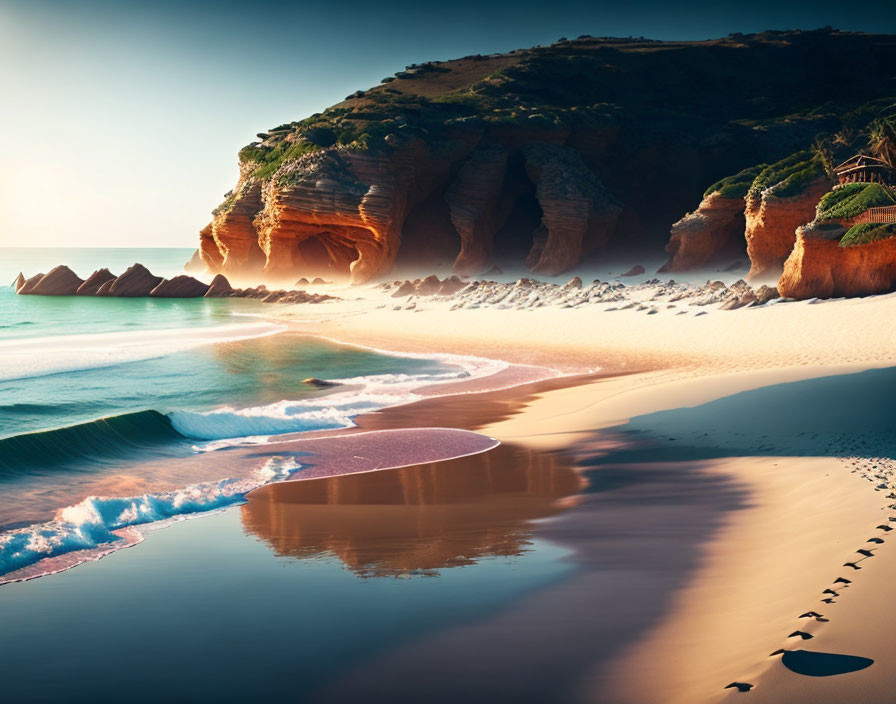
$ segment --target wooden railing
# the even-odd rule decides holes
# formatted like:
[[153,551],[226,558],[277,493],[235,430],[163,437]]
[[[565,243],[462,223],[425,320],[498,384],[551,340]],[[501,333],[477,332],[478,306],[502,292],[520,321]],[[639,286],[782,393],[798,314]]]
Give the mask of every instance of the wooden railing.
[[861,222],[868,223],[896,223],[896,205],[892,206],[874,207],[867,210],[860,216]]

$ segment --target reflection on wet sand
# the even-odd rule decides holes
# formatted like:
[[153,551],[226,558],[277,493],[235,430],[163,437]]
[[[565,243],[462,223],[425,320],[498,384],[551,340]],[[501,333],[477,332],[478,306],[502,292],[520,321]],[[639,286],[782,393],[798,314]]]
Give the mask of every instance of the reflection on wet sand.
[[581,490],[583,482],[564,455],[539,453],[511,445],[501,445],[493,450],[463,458],[384,471],[269,485],[254,492],[241,510],[245,529],[265,540],[278,555],[307,558],[333,554],[341,559],[349,569],[362,576],[397,576],[412,573],[431,573],[441,568],[470,564],[486,556],[513,556],[525,551],[532,533],[531,521],[555,515],[573,502],[571,497]]

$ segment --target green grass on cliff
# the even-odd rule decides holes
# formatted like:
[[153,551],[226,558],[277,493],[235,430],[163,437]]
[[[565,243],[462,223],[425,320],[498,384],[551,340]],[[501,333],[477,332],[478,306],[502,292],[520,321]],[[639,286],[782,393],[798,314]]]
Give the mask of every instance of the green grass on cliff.
[[850,218],[861,214],[870,208],[896,205],[896,196],[891,189],[876,183],[854,183],[840,186],[829,192],[822,197],[817,207],[817,220],[830,220]]
[[732,198],[745,197],[759,173],[768,165],[764,164],[749,167],[741,171],[736,174],[725,178],[711,185],[704,193],[704,197],[708,196],[712,193],[716,192],[720,193],[723,197]]
[[812,181],[825,174],[824,160],[821,154],[807,149],[796,153],[762,169],[753,182],[749,190],[749,195],[754,197],[758,196],[767,189],[771,189],[771,194],[777,197],[785,198],[798,196],[805,190]]
[[844,234],[840,241],[840,247],[846,247],[866,244],[896,237],[896,224],[863,223],[852,227]]

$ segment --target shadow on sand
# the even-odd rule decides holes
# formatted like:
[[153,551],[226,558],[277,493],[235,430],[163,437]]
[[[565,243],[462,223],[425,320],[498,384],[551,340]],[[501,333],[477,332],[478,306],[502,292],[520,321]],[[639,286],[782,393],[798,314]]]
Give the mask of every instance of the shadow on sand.
[[782,661],[785,667],[798,674],[815,677],[823,677],[844,674],[858,671],[869,667],[874,661],[868,658],[856,656],[799,650],[788,651],[783,654]]

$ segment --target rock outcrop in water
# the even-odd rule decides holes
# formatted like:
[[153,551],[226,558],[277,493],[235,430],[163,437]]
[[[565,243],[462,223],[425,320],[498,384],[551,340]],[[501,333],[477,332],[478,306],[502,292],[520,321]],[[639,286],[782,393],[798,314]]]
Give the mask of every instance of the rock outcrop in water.
[[202,297],[206,295],[209,290],[209,285],[202,282],[190,276],[184,275],[179,275],[170,279],[164,280],[151,290],[149,294],[152,297],[175,298],[187,298]]
[[[27,279],[20,273],[15,282],[16,292],[22,295],[67,295],[124,297],[185,298],[213,297],[218,298],[254,298],[266,302],[297,303],[319,303],[330,300],[338,300],[336,296],[310,293],[300,290],[285,290],[269,291],[265,286],[243,289],[234,289],[223,275],[217,274],[209,285],[190,276],[180,275],[167,279],[155,276],[144,266],[138,263],[128,268],[123,274],[117,277],[106,269],[99,269],[84,282],[66,266],[58,266],[45,275],[41,273]],[[451,280],[456,284],[461,282],[455,277]]]
[[[811,144],[818,132],[836,132],[858,106],[884,94],[896,73],[896,38],[817,30],[816,32],[765,32],[702,42],[668,42],[584,37],[543,47],[415,66],[314,116],[270,129],[240,152],[240,179],[200,234],[200,254],[209,270],[239,277],[289,281],[315,274],[361,281],[387,273],[395,263],[429,266],[453,259],[458,273],[473,274],[498,263],[556,275],[609,246],[659,246],[657,236],[690,209],[708,183],[759,162],[773,163]],[[703,222],[679,223],[670,252],[672,269],[684,269],[713,255],[739,219],[740,194],[733,203],[716,200],[697,210]],[[800,207],[771,200],[758,191],[748,217],[758,275],[780,266],[788,252],[779,252],[792,237],[770,221]]]
[[149,296],[151,291],[163,281],[162,277],[156,277],[143,265],[136,263],[130,267],[113,281],[106,295],[117,297],[144,297]]
[[76,295],[81,295],[90,296],[97,295],[101,287],[108,282],[114,281],[116,277],[107,268],[103,268],[96,271],[87,278],[76,291]]
[[17,289],[17,293],[28,295],[44,295],[61,296],[74,295],[83,282],[73,271],[66,266],[62,265],[54,268],[47,274],[33,277],[25,282],[21,287]]

